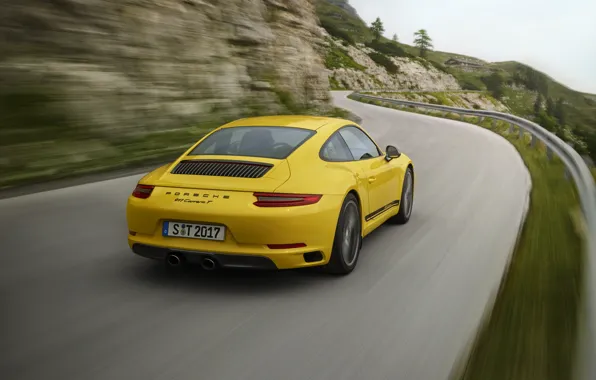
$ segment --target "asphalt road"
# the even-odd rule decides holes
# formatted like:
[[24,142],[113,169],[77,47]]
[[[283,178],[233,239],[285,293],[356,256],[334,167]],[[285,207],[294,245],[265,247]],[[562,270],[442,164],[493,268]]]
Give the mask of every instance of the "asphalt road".
[[417,191],[412,219],[406,226],[384,226],[365,240],[358,268],[349,276],[338,278],[310,271],[205,273],[197,268],[170,275],[157,263],[132,255],[126,244],[125,201],[140,175],[0,200],[0,378],[8,380],[45,379],[125,380],[178,379],[232,380],[381,379],[443,380],[447,377],[455,360],[468,342],[498,284],[516,236],[529,188],[529,175],[517,153],[505,140],[475,126],[362,104],[345,99],[345,93],[335,93],[336,103],[360,115],[366,128],[383,144],[394,144],[413,158],[417,172]]

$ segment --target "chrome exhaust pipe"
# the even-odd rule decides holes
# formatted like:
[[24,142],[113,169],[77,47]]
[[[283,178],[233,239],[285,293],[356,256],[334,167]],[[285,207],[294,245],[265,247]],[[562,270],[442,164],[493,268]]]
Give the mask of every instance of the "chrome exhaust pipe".
[[216,266],[216,263],[210,258],[204,258],[201,262],[201,267],[205,270],[214,270]]
[[174,253],[172,253],[168,255],[166,259],[167,264],[171,267],[177,267],[181,265],[182,264],[182,260],[181,257]]

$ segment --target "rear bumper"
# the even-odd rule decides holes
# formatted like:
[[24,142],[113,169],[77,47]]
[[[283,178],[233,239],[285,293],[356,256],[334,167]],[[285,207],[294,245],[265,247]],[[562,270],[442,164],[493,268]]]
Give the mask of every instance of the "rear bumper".
[[[326,264],[330,258],[337,221],[343,198],[335,195],[325,195],[317,204],[292,207],[259,207],[252,205],[256,198],[250,193],[230,192],[229,204],[222,197],[218,203],[204,204],[177,202],[174,197],[168,201],[163,197],[140,199],[130,197],[127,208],[128,236],[129,247],[138,254],[145,257],[161,259],[171,251],[188,253],[191,261],[196,256],[208,254],[221,259],[222,266],[245,266],[243,257],[247,256],[256,257],[255,262],[264,258],[271,262],[279,269],[299,268]],[[227,231],[223,241],[204,240],[178,237],[168,237],[162,235],[164,221],[176,221],[224,225]],[[305,247],[295,248],[271,248],[272,245],[287,245],[304,243]],[[310,261],[311,252],[319,252],[322,258],[317,261]],[[139,251],[142,246],[157,247],[162,251],[149,252],[143,248]],[[233,263],[226,265],[230,260],[230,256],[234,258]],[[135,244],[142,244],[135,249]],[[250,267],[254,266],[250,260]]]
[[[206,258],[212,259],[219,267],[226,268],[245,268],[267,270],[272,270],[296,267],[300,267],[317,265],[321,265],[323,260],[323,254],[320,252],[306,252],[302,254],[280,255],[274,260],[267,256],[255,255],[227,254],[222,253],[182,250],[137,243],[133,243],[131,248],[134,253],[143,257],[156,260],[165,260],[168,254],[175,253],[182,257],[187,262],[191,264],[199,264]],[[279,262],[281,266],[276,265],[275,261]]]

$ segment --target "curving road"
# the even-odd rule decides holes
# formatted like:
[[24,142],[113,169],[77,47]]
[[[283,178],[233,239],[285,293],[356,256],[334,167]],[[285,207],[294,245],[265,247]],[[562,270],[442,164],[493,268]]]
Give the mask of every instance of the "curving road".
[[346,93],[334,93],[335,103],[363,117],[363,125],[382,143],[393,143],[412,157],[417,169],[417,191],[413,217],[406,226],[384,226],[365,240],[358,268],[350,275],[339,279],[312,271],[204,273],[197,268],[170,275],[158,264],[132,255],[126,246],[125,202],[139,175],[0,200],[0,379],[40,379],[131,380],[135,379],[276,380],[445,379],[473,333],[489,299],[498,284],[516,236],[529,190],[529,175],[515,149],[503,139],[485,130],[466,124],[362,104],[346,99]]

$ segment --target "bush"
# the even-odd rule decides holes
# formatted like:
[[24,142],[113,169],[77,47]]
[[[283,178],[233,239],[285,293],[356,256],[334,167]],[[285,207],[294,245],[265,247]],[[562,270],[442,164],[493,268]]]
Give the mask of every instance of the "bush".
[[382,66],[386,69],[388,73],[393,74],[395,74],[399,72],[399,67],[394,64],[392,60],[383,54],[375,52],[373,52],[368,54],[369,57],[376,63]]
[[460,85],[462,88],[464,90],[479,91],[483,89],[479,87],[479,86],[471,81],[470,81],[466,79],[460,81]]
[[354,44],[355,42],[352,36],[347,32],[341,29],[337,26],[328,20],[322,18],[321,23],[322,26],[330,35],[343,40],[350,44]]
[[357,63],[349,56],[347,51],[340,47],[336,46],[332,46],[328,52],[325,58],[325,65],[328,69],[345,68],[350,68],[363,71],[367,68]]
[[549,116],[546,112],[541,110],[536,117],[536,122],[541,126],[549,131],[556,133],[557,132],[559,128],[558,124],[554,118],[554,117]]
[[490,75],[480,78],[485,84],[487,88],[491,93],[494,98],[499,100],[503,97],[504,93],[503,89],[504,85],[504,79],[498,72],[494,72]]
[[438,62],[432,61],[433,60],[429,61],[431,64],[433,66],[438,70],[447,74],[451,74],[450,73],[446,67],[442,64]]
[[365,43],[365,47],[366,46],[386,55],[395,57],[399,57],[414,58],[414,56],[408,53],[394,42],[382,42],[373,40],[373,41]]

